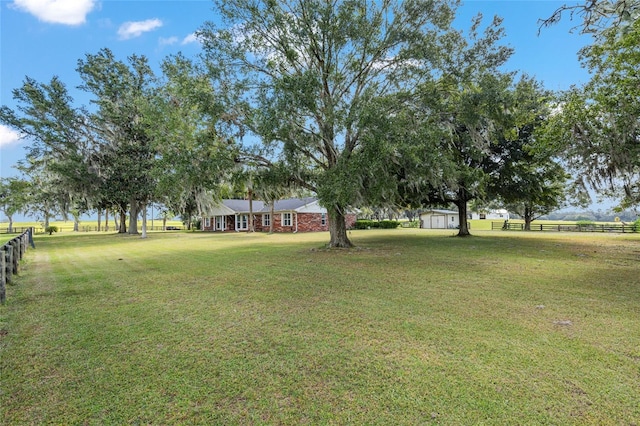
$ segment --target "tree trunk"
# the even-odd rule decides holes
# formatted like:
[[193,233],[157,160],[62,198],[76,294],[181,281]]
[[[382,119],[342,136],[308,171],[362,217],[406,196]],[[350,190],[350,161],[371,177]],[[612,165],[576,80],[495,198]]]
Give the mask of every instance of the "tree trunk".
[[141,238],[146,238],[147,236],[147,206],[145,205],[142,210],[143,211],[142,220],[142,233]]
[[353,245],[347,235],[346,222],[342,207],[336,206],[335,207],[328,209],[330,240],[329,247],[334,248],[351,248]]
[[272,200],[270,208],[270,228],[269,232],[271,235],[274,231],[274,224],[275,204],[275,200]]
[[132,235],[138,235],[138,223],[139,205],[135,200],[131,200],[130,205],[130,218],[128,234]]
[[97,230],[98,232],[101,231],[101,216],[102,210],[100,209],[98,209],[97,214]]
[[116,225],[119,229],[118,233],[127,233],[126,218],[126,212],[125,210],[121,208],[119,213],[120,217],[120,221],[119,226],[117,223]]
[[455,203],[458,208],[459,220],[460,225],[459,230],[457,236],[462,237],[470,236],[467,215],[467,201],[466,191],[464,188],[460,188],[458,192],[458,199]]
[[255,232],[254,222],[253,213],[253,193],[251,189],[248,190],[249,212],[249,217],[248,232]]
[[9,222],[8,233],[13,233],[13,222],[12,215],[7,215],[8,220]]
[[49,212],[45,212],[44,217],[44,225],[45,229],[49,227],[50,225],[50,217],[48,213]]
[[73,228],[73,232],[79,232],[79,228],[80,222],[79,216],[75,216],[74,214],[74,221]]
[[109,210],[107,209],[105,209],[105,231],[108,232],[109,230]]
[[166,225],[167,219],[166,214],[164,217],[163,215],[162,224],[162,230],[165,231],[166,229]]
[[525,211],[524,216],[525,223],[524,230],[527,231],[531,231],[531,227],[532,217],[533,215],[531,209],[527,207],[525,207]]

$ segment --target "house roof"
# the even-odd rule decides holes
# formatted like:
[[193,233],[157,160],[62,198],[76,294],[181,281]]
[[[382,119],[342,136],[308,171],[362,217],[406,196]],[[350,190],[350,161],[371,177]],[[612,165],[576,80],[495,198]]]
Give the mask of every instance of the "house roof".
[[[317,204],[317,198],[313,197],[307,197],[305,198],[293,198],[276,201],[274,207],[274,212],[309,211],[315,212],[326,211]],[[241,199],[224,199],[207,214],[213,215],[223,215],[244,214],[249,212],[249,200]],[[253,200],[253,213],[268,213],[272,210],[269,205],[263,201]]]
[[[317,202],[317,198],[313,197],[308,197],[304,198],[295,198],[280,200],[275,202],[274,207],[274,211],[295,211],[300,209],[306,206]],[[264,208],[260,211],[266,213],[270,211],[270,205],[265,204]]]
[[[229,208],[237,213],[244,212],[249,212],[249,200],[237,199],[226,199],[222,201],[223,205]],[[253,200],[252,204],[252,208],[253,212],[258,212],[264,208],[264,202],[256,200]]]
[[432,209],[424,212],[421,214],[438,214],[443,215],[441,214],[450,215],[458,215],[458,213],[457,211],[447,210],[436,209]]

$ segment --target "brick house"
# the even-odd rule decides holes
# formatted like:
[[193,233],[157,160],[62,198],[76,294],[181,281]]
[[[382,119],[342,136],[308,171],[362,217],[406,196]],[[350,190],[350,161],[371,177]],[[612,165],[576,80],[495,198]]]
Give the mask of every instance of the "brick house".
[[[329,231],[327,210],[321,206],[316,198],[312,197],[305,198],[295,198],[276,201],[273,207],[261,201],[254,200],[252,204],[255,232],[268,232],[273,221],[273,232],[306,232]],[[249,231],[249,215],[250,208],[248,200],[226,199],[211,210],[202,220],[201,229],[205,231],[229,232]],[[346,224],[348,229],[352,228],[356,220],[355,213],[348,213],[346,217]]]

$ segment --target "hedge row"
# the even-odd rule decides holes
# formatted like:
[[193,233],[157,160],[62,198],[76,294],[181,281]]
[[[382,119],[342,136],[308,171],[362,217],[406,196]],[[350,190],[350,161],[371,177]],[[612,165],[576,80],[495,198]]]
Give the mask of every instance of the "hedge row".
[[400,225],[400,221],[385,220],[381,221],[365,220],[357,220],[355,224],[355,229],[370,229],[374,228],[391,229],[395,229]]

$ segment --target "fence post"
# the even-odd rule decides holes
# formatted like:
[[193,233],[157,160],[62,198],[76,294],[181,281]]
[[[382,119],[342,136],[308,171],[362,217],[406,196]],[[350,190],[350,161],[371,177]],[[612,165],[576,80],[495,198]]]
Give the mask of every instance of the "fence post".
[[12,282],[13,268],[13,249],[10,242],[3,246],[5,259],[5,275],[7,284]]
[[7,280],[6,261],[4,247],[3,245],[0,249],[0,304],[5,304],[6,298],[6,286]]
[[17,238],[13,240],[12,241],[11,245],[13,249],[13,272],[16,276],[18,274],[19,270],[20,252],[18,239]]
[[18,242],[19,260],[21,261],[23,259],[25,251],[24,236],[25,236],[24,231],[18,238],[17,244]]
[[32,246],[30,247],[35,248],[35,243],[34,245],[33,237],[35,233],[35,229],[34,227],[30,227],[28,230],[28,243]]

